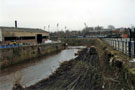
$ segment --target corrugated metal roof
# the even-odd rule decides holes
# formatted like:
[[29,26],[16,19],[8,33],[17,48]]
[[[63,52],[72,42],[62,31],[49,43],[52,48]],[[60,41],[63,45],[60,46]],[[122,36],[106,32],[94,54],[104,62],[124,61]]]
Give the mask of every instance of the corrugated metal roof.
[[10,31],[14,32],[18,31],[23,32],[48,32],[46,31],[41,29],[35,28],[22,28],[18,27],[20,28],[10,27],[4,27],[0,26],[0,29],[3,31]]

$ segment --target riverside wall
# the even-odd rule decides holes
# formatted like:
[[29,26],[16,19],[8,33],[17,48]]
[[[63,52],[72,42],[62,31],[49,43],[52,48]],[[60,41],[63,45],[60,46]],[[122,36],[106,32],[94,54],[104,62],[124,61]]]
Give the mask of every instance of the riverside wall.
[[62,43],[56,43],[52,44],[47,44],[37,45],[23,46],[19,47],[9,48],[0,49],[0,69],[13,65],[15,65],[15,64],[30,60],[34,59],[35,58],[39,58],[37,57],[48,55],[46,54],[51,54],[51,53],[59,51],[63,49],[64,47]]

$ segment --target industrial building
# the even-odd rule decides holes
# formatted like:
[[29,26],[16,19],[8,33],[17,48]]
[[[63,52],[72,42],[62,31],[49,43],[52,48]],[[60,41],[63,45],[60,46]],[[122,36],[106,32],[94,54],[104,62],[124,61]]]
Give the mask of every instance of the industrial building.
[[24,43],[35,44],[44,43],[47,39],[49,37],[49,33],[46,31],[41,29],[27,28],[18,28],[17,26],[15,27],[0,27],[0,43],[3,44],[8,44],[12,41],[15,41],[17,43]]

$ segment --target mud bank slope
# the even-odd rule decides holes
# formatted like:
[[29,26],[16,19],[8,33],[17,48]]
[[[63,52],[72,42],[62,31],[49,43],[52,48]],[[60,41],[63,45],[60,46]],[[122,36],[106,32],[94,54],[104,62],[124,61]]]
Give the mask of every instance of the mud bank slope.
[[[49,78],[45,79],[34,85],[26,88],[22,88],[22,90],[135,90],[135,77],[134,73],[130,71],[131,68],[128,62],[129,58],[125,55],[113,49],[107,45],[102,41],[98,39],[93,39],[92,41],[91,39],[87,46],[89,46],[89,47],[85,49],[79,53],[78,57],[73,60],[66,62],[62,63],[60,67],[61,68],[56,69],[58,70],[52,74]],[[93,45],[94,45],[94,47],[90,47]]]
[[[64,62],[58,70],[52,75],[47,79],[42,81],[35,85],[28,88],[25,89],[27,90],[100,90],[102,85],[102,79],[99,70],[100,64],[96,62],[99,62],[99,58],[97,53],[94,48],[93,50],[89,50],[89,48],[86,49],[85,48],[75,60],[72,60],[68,62]],[[96,52],[92,53],[90,53],[94,51]]]

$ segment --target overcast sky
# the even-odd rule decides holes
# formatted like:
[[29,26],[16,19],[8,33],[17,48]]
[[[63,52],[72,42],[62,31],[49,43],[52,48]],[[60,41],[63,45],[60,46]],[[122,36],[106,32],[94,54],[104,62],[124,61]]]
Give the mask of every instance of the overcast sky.
[[63,29],[64,31],[64,27],[67,26],[68,29],[73,30],[82,30],[80,29],[84,28],[84,23],[85,21],[88,26],[95,26],[100,25],[106,27],[109,25],[113,25],[116,27],[130,27],[131,25],[135,25],[135,0],[0,0],[0,26],[14,26],[14,20],[17,20],[18,22],[18,26],[21,27],[27,27],[42,28],[42,30],[45,25],[47,30],[48,25],[50,25],[50,30],[52,31],[56,30],[57,24],[58,22],[59,24],[59,29]]

